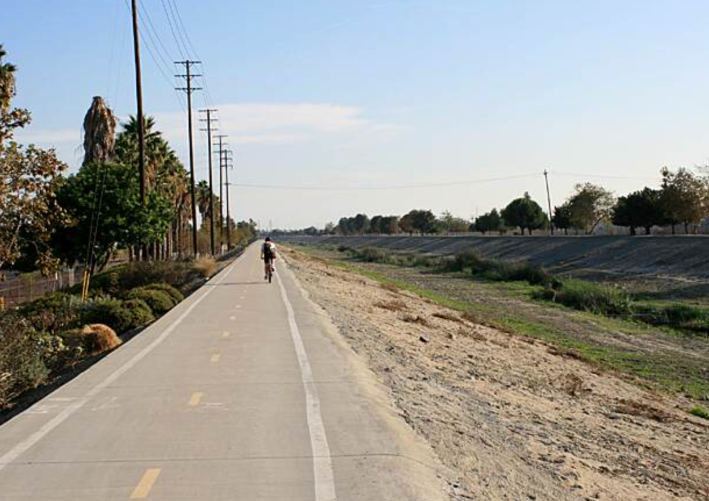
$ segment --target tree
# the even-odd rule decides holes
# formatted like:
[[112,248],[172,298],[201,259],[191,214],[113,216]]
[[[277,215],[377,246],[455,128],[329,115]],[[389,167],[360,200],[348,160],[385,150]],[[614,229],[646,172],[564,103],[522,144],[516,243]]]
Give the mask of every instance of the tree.
[[696,175],[684,168],[679,168],[675,173],[666,168],[662,168],[661,172],[662,178],[662,186],[660,191],[659,204],[665,223],[671,225],[673,235],[675,231],[675,224],[684,224],[685,233],[689,233],[689,224],[697,225],[706,214],[709,203],[709,191],[706,179]]
[[[159,240],[169,227],[174,213],[169,200],[154,191],[147,194],[145,207],[141,207],[139,193],[139,172],[134,167],[115,163],[99,163],[93,162],[82,166],[77,174],[68,177],[57,192],[58,203],[69,213],[73,223],[56,235],[54,241],[57,252],[66,262],[73,263],[82,259],[86,254],[92,220],[99,226],[93,251],[99,270],[105,266],[113,250],[118,246],[126,247],[151,244]],[[94,200],[97,193],[101,202],[100,211]]]
[[495,231],[502,231],[504,224],[500,215],[496,209],[493,210],[478,217],[475,222],[475,230],[484,234]]
[[453,216],[449,211],[445,211],[441,216],[438,222],[438,224],[442,231],[448,233],[460,233],[467,232],[469,228],[470,223],[464,219]]
[[400,234],[401,230],[399,223],[400,221],[398,216],[386,216],[381,219],[380,227],[381,233],[390,234]]
[[403,216],[399,221],[399,228],[404,232],[410,234],[408,235],[413,235],[415,228],[413,224],[413,217],[410,213]]
[[592,234],[595,229],[600,222],[611,217],[615,203],[614,195],[609,191],[600,186],[589,183],[575,185],[575,193],[568,201],[571,217],[571,223],[573,227],[584,229],[587,234]]
[[552,219],[552,223],[556,229],[563,229],[566,235],[568,235],[568,229],[572,227],[571,218],[571,209],[568,202],[554,208],[554,213]]
[[408,217],[412,228],[411,232],[417,231],[423,235],[429,233],[434,233],[436,229],[436,219],[434,214],[429,210],[413,210],[403,217]]
[[67,221],[66,213],[56,201],[56,190],[60,183],[62,173],[68,167],[58,160],[53,150],[43,150],[32,145],[26,148],[13,141],[14,131],[27,125],[31,120],[28,110],[12,108],[12,100],[15,95],[15,65],[3,62],[6,53],[0,45],[0,268],[14,263],[23,255],[31,254],[34,258],[34,265],[46,274],[56,268],[59,263],[52,253],[50,242],[55,231]]
[[613,212],[613,224],[620,226],[626,226],[630,228],[630,235],[636,235],[636,227],[641,227],[645,229],[645,233],[649,235],[652,226],[662,223],[662,215],[660,211],[660,192],[647,187],[642,190],[634,192],[626,196],[619,198]]
[[383,233],[381,225],[383,218],[381,215],[376,215],[378,216],[373,216],[370,223],[370,233],[376,234],[380,234]]
[[548,218],[539,205],[531,199],[529,193],[525,192],[524,197],[516,199],[511,202],[502,210],[501,215],[505,222],[510,225],[520,227],[523,234],[526,228],[531,236],[533,230],[542,228],[548,226]]
[[354,217],[352,229],[354,233],[361,235],[369,231],[370,225],[370,221],[368,217],[364,214],[358,214]]

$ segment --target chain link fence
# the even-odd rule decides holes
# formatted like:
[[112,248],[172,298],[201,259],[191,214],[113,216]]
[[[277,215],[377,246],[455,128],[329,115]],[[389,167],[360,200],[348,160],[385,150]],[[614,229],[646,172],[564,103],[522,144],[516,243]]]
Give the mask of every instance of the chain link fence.
[[0,274],[0,311],[17,307],[23,303],[39,298],[49,293],[58,291],[75,285],[82,282],[83,268],[76,268],[60,271],[48,277],[44,277],[33,274],[25,275]]

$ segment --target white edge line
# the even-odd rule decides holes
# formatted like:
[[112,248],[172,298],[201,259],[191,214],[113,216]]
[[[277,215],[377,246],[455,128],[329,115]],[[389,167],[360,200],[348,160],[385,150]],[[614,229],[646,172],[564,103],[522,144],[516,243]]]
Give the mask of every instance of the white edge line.
[[[215,288],[209,288],[198,298],[171,324],[153,341],[111,374],[81,397],[67,407],[36,431],[0,457],[0,471],[13,462],[21,455],[36,444],[43,438],[87,403],[92,398],[115,381],[133,367],[166,339],[174,330],[193,310],[196,306],[212,292]],[[225,269],[222,276],[215,284],[221,284],[235,266],[236,262]],[[204,285],[210,285],[211,280]]]
[[306,413],[313,457],[313,461],[315,496],[315,501],[336,501],[336,493],[332,460],[321,413],[321,405],[315,382],[313,377],[312,370],[296,320],[294,310],[288,298],[286,290],[279,275],[276,276],[280,289],[282,298],[286,308],[291,335],[301,370],[301,377],[305,392],[306,400]]

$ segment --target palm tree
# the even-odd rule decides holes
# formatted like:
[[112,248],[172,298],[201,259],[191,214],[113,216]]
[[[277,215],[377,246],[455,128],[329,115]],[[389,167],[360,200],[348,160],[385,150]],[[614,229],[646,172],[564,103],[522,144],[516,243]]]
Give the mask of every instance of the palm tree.
[[196,199],[197,207],[201,217],[203,226],[211,216],[210,203],[210,198],[211,194],[207,180],[201,180],[196,187]]
[[11,100],[15,93],[15,77],[16,67],[12,64],[2,62],[7,53],[6,52],[3,45],[0,45],[0,111],[5,112],[9,110]]

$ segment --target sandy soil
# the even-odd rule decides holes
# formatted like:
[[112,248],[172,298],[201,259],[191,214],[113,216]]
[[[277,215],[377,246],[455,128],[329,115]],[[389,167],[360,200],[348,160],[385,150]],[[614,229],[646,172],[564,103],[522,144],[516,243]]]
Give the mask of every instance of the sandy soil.
[[703,500],[709,498],[709,422],[687,414],[690,402],[650,393],[561,353],[549,345],[477,325],[461,318],[459,314],[410,293],[389,288],[306,255],[285,249],[283,255],[313,301],[321,305],[350,344],[386,386],[407,424],[428,441],[450,472],[451,499],[510,500]]

